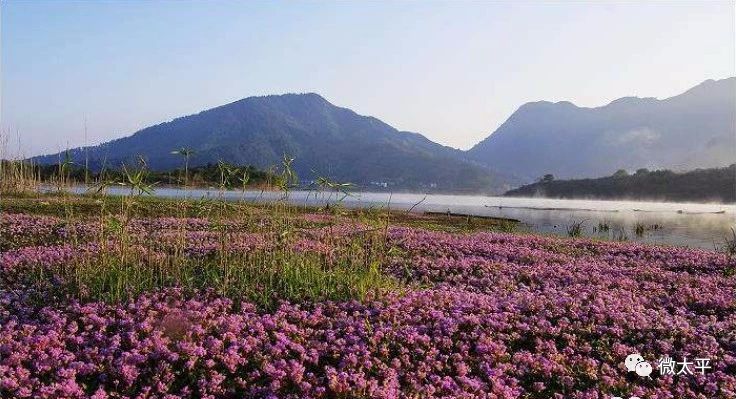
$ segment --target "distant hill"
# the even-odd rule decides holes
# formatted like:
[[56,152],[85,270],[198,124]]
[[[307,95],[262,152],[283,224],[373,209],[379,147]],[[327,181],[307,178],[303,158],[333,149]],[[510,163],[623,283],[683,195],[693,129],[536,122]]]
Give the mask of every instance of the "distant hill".
[[676,173],[668,170],[652,171],[641,169],[630,176],[621,170],[612,176],[594,179],[554,180],[551,175],[545,180],[509,191],[504,196],[561,198],[572,199],[619,199],[652,200],[687,202],[711,202],[736,203],[736,163],[728,167],[708,169],[700,169],[683,173]]
[[594,108],[582,108],[568,102],[553,103],[542,101],[523,105],[503,124],[487,138],[467,152],[472,158],[495,169],[518,175],[530,181],[548,173],[563,178],[606,176],[621,168],[630,169],[644,168],[657,169],[666,168],[680,171],[698,168],[721,167],[736,162],[736,77],[716,81],[708,80],[677,96],[665,99],[627,97],[616,100],[605,106]]
[[[69,151],[75,162],[83,164],[87,152],[91,168],[118,167],[122,163],[132,164],[140,155],[145,158],[150,168],[157,170],[169,170],[182,166],[182,157],[170,154],[173,150],[184,147],[195,150],[190,162],[191,166],[201,166],[221,160],[234,164],[251,165],[263,169],[280,165],[283,155],[295,158],[294,167],[302,180],[313,180],[319,175],[368,187],[386,186],[390,189],[499,193],[508,188],[502,178],[478,162],[466,160],[466,154],[461,151],[439,145],[416,133],[401,132],[373,117],[361,116],[348,109],[335,106],[316,94],[288,94],[248,98],[141,130],[130,136],[85,149],[79,148]],[[34,158],[41,164],[57,163],[61,155],[55,154]]]

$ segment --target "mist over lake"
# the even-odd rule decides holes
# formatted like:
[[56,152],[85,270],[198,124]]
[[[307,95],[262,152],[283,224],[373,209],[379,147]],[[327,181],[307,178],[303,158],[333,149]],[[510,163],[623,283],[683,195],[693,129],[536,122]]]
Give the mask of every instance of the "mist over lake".
[[[575,200],[429,194],[373,192],[355,192],[350,194],[310,191],[291,191],[287,200],[293,204],[316,205],[341,204],[347,207],[375,208],[417,212],[446,212],[465,215],[513,219],[519,221],[523,231],[566,236],[568,227],[575,223],[582,223],[582,235],[588,237],[712,249],[722,244],[731,234],[731,229],[736,227],[736,205],[732,204],[585,200]],[[214,189],[194,189],[160,188],[155,191],[156,196],[168,198],[222,198],[226,200],[272,202],[283,198],[283,193],[268,191],[222,191]],[[124,195],[128,193],[125,189],[112,188],[109,193]],[[635,230],[638,223],[644,227],[644,234],[637,235]],[[86,188],[76,187],[75,192],[85,192]],[[608,225],[607,231],[600,231],[600,225]]]

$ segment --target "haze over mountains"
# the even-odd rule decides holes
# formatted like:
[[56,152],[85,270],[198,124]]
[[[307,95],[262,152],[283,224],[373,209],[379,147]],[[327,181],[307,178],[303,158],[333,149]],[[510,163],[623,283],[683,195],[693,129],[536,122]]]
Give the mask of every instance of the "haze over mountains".
[[[335,106],[316,94],[291,94],[249,98],[143,129],[130,136],[86,149],[73,149],[70,153],[75,162],[82,164],[87,155],[93,168],[136,162],[137,156],[144,156],[152,169],[162,170],[180,167],[183,160],[170,152],[181,147],[194,149],[191,165],[203,165],[221,160],[240,165],[250,164],[262,168],[279,164],[284,154],[296,159],[294,165],[301,178],[307,180],[321,175],[366,186],[386,183],[391,188],[402,189],[498,193],[513,185],[529,182],[548,172],[562,178],[606,176],[621,168],[633,171],[638,168],[686,170],[702,167],[718,167],[736,162],[736,77],[717,81],[706,81],[680,95],[666,99],[626,97],[597,108],[578,107],[568,102],[551,103],[543,101],[524,104],[490,136],[466,152],[437,144],[417,133],[402,132],[373,117],[361,116],[348,109]],[[34,158],[41,163],[57,163],[60,155],[55,154]]]
[[564,178],[609,176],[618,169],[634,170],[639,168],[689,170],[701,167],[721,167],[736,162],[736,77],[716,81],[708,80],[679,95],[665,99],[627,97],[616,100],[605,106],[594,108],[578,107],[568,102],[553,103],[544,101],[529,103],[522,106],[491,135],[467,152],[471,157],[493,168],[516,174],[527,180],[549,173]]

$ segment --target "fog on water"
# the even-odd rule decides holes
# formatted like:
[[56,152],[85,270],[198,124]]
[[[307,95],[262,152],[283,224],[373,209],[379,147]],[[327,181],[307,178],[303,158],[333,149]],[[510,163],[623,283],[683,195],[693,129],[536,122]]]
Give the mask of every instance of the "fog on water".
[[[514,219],[520,222],[519,230],[544,234],[567,235],[570,227],[575,224],[580,224],[582,237],[616,240],[621,240],[714,249],[722,245],[727,238],[732,237],[732,229],[736,229],[736,204],[651,202],[639,201],[579,200],[536,198],[495,197],[472,195],[454,195],[376,192],[352,192],[348,194],[320,191],[290,191],[287,200],[293,203],[315,206],[338,203],[351,208],[373,208],[420,212],[437,212],[476,216]],[[170,198],[220,198],[236,201],[268,202],[283,199],[283,193],[267,191],[222,191],[215,189],[194,189],[160,188],[155,191],[156,196]],[[112,188],[110,194],[128,194],[124,188]],[[85,188],[77,187],[75,191],[84,193]]]

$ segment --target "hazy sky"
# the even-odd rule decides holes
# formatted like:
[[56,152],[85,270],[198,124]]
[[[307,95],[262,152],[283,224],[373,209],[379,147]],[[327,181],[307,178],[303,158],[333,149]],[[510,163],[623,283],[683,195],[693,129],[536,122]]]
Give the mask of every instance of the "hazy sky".
[[333,103],[383,120],[399,129],[419,132],[440,143],[465,149],[487,136],[524,102],[540,100],[568,100],[580,106],[599,106],[626,95],[663,98],[676,95],[706,79],[736,75],[734,2],[550,2],[367,2],[121,1],[2,1],[2,101],[0,126],[12,133],[8,147],[29,155],[84,145],[84,120],[86,115],[90,145],[128,135],[141,128],[254,95],[315,91]]

